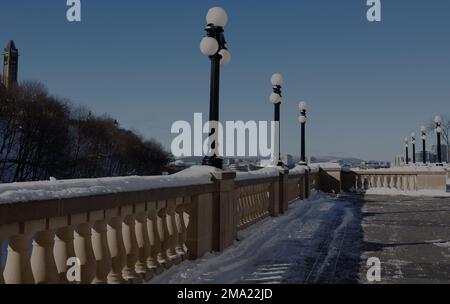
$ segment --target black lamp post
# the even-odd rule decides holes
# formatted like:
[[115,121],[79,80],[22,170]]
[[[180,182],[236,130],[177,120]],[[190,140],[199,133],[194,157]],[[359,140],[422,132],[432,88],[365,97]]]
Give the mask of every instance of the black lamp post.
[[408,138],[405,138],[405,146],[406,152],[405,150],[406,154],[406,165],[409,165],[409,143]]
[[440,116],[436,116],[435,119],[436,126],[437,142],[437,155],[438,161],[437,166],[443,166],[442,160],[442,156],[441,141],[442,128],[441,123],[442,125],[442,120]]
[[307,110],[307,103],[303,101],[299,103],[300,114],[299,121],[299,122],[301,126],[301,148],[300,165],[305,165],[307,164],[306,159],[306,132],[307,114],[306,116]]
[[206,18],[207,22],[206,30],[207,36],[202,39],[200,46],[201,52],[205,55],[209,56],[211,63],[210,103],[209,121],[210,125],[210,141],[209,146],[211,150],[209,154],[203,159],[203,165],[207,165],[222,169],[223,165],[223,161],[217,154],[216,148],[218,147],[218,135],[217,124],[219,121],[219,98],[220,76],[220,66],[230,63],[231,56],[226,47],[226,43],[224,35],[224,28],[228,21],[228,17],[224,9],[218,7],[214,7],[209,10]]
[[411,135],[412,142],[411,140],[412,144],[413,164],[416,164],[416,135],[417,134],[413,133]]
[[276,139],[275,147],[278,151],[275,151],[275,157],[277,158],[274,163],[278,166],[283,166],[283,163],[281,159],[281,138],[280,115],[280,110],[282,102],[282,95],[281,91],[283,82],[283,78],[282,75],[277,73],[277,74],[272,75],[271,82],[273,86],[273,92],[270,96],[270,100],[272,104],[274,104],[275,111],[274,112],[274,117],[276,129],[275,139]]
[[423,160],[423,164],[427,164],[426,149],[426,143],[427,135],[427,131],[425,126],[423,126],[421,127],[421,131],[422,147],[423,145],[422,149],[423,151],[422,156]]

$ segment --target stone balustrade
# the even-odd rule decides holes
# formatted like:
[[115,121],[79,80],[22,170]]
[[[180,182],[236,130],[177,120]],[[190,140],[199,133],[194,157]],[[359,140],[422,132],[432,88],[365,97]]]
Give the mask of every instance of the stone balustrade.
[[349,192],[363,192],[372,189],[392,189],[406,192],[424,190],[436,190],[445,192],[447,175],[444,169],[434,168],[423,167],[425,168],[403,169],[367,170],[354,169],[342,172],[342,180],[343,190]]
[[[0,185],[0,244],[8,245],[5,253],[0,250],[0,254],[7,254],[0,261],[5,261],[5,265],[0,265],[0,283],[15,284],[38,283],[79,283],[72,280],[72,264],[68,263],[73,258],[79,265],[81,284],[107,284],[138,283],[146,281],[186,259],[195,259],[210,251],[221,251],[232,245],[237,238],[237,232],[269,216],[278,216],[287,210],[289,202],[306,197],[306,180],[317,181],[318,175],[315,171],[309,180],[307,172],[291,174],[286,170],[271,168],[263,174],[243,175],[236,177],[236,173],[213,170],[202,173],[210,176],[196,183],[184,184],[177,179],[161,181],[161,185],[151,179],[149,189],[145,189],[145,180],[134,180],[144,185],[138,190],[125,189],[105,193],[65,195],[55,197],[47,194],[60,193],[60,187],[72,183],[62,181],[55,185],[50,182],[41,182],[47,192],[43,197],[28,195],[26,191],[28,183],[8,185],[4,192]],[[123,179],[117,178],[110,181],[116,185],[121,183]],[[84,187],[78,185],[77,192]],[[17,195],[7,196],[16,191]],[[188,174],[184,180],[190,179]]]
[[238,231],[252,225],[265,218],[283,215],[293,201],[308,198],[312,190],[336,193],[343,191],[362,191],[373,188],[391,188],[403,190],[435,189],[445,191],[447,172],[443,170],[356,170],[342,171],[338,165],[323,165],[299,166],[290,171],[279,168],[270,168],[248,173],[226,172],[207,167],[189,169],[173,177],[139,177],[93,180],[28,183],[0,185],[0,244],[7,245],[7,251],[0,250],[0,284],[49,283],[78,283],[73,280],[73,265],[69,261],[79,263],[79,283],[90,284],[107,284],[138,283],[147,281],[186,259],[196,259],[209,252],[221,251],[232,245],[237,238]]

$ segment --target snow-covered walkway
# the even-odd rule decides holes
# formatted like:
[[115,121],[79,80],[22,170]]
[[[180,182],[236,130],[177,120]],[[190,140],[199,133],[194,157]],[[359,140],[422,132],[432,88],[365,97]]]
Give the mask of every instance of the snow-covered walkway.
[[[299,283],[306,283],[354,282],[359,264],[345,266],[346,271],[337,271],[338,264],[348,263],[349,259],[342,256],[344,253],[341,249],[350,238],[345,237],[352,231],[352,225],[359,224],[354,219],[353,209],[355,204],[351,203],[351,197],[344,199],[323,194],[315,194],[307,201],[299,201],[291,205],[287,214],[276,218],[269,218],[239,233],[239,241],[232,247],[221,253],[210,254],[201,259],[194,261],[187,261],[173,268],[153,279],[150,283]],[[344,254],[349,254],[348,249]]]

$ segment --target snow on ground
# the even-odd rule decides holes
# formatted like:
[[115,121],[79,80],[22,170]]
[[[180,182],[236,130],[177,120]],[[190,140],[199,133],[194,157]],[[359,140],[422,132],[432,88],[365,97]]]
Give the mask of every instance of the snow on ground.
[[450,197],[450,192],[441,191],[437,190],[429,190],[407,191],[402,191],[397,189],[385,188],[374,188],[365,191],[364,194],[369,195],[383,195],[398,196],[421,197]]
[[[291,205],[286,215],[275,218],[268,218],[239,233],[239,241],[233,246],[221,253],[211,253],[195,261],[186,261],[179,265],[172,268],[150,281],[151,284],[166,283],[207,283],[225,284],[230,283],[306,283],[322,282],[323,278],[322,274],[326,272],[333,275],[326,276],[331,282],[335,277],[342,275],[337,272],[335,263],[341,254],[341,249],[348,228],[353,221],[353,204],[339,198],[315,193],[308,201],[299,201]],[[349,231],[357,230],[350,227]]]
[[137,176],[125,177],[116,177],[92,179],[87,179],[65,180],[58,181],[54,179],[48,181],[30,182],[3,184],[0,185],[0,204],[5,203],[13,203],[44,200],[69,198],[126,192],[151,190],[154,189],[206,184],[211,182],[211,173],[218,170],[214,168],[205,166],[194,166],[179,173],[168,176],[161,176],[141,177]]

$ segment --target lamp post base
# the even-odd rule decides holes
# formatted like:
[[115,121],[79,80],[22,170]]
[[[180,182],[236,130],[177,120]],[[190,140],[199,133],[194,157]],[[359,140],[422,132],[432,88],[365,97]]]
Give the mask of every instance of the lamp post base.
[[300,161],[298,164],[298,165],[303,166],[307,166],[307,163],[304,161]]
[[207,156],[203,159],[202,164],[204,166],[209,166],[214,167],[219,169],[223,169],[223,159],[220,158],[216,156],[210,156],[212,157]]

